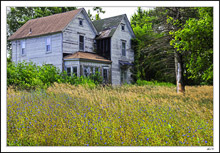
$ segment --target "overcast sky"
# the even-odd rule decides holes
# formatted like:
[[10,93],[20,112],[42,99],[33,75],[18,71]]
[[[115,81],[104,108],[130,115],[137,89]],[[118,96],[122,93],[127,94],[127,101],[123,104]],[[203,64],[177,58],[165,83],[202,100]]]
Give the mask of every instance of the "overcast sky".
[[[102,7],[103,10],[106,11],[104,14],[100,14],[101,19],[110,17],[119,15],[124,14],[126,14],[129,20],[130,20],[131,16],[137,11],[137,7]],[[93,8],[94,7],[84,7],[88,13],[88,9],[90,9],[91,14],[94,16],[96,14],[96,10],[94,13]],[[146,10],[153,9],[153,7],[142,7],[142,9]],[[80,8],[79,6],[78,8]]]

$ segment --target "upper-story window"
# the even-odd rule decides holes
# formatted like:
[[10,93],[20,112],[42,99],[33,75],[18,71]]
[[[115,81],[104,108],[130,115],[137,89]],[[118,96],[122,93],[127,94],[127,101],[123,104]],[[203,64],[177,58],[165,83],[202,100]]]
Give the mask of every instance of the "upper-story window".
[[79,17],[79,25],[82,26],[83,26],[83,19],[80,19]]
[[79,38],[79,49],[80,51],[84,51],[84,36],[80,35]]
[[24,55],[25,53],[25,40],[22,40],[21,43],[21,54]]
[[51,51],[51,37],[47,37],[46,40],[46,51],[49,52]]
[[126,42],[124,41],[122,41],[122,56],[126,56]]
[[121,30],[124,31],[125,31],[125,24],[121,24]]

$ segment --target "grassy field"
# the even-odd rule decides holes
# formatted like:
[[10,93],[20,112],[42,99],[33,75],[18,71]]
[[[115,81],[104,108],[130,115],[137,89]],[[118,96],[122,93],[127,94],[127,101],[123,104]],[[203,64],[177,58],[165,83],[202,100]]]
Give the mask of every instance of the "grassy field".
[[138,86],[132,85],[113,88],[111,87],[104,87],[89,88],[64,84],[56,84],[52,87],[50,87],[45,91],[35,91],[31,92],[23,91],[14,91],[11,87],[7,91],[7,142],[8,146],[85,146],[213,146],[213,86],[193,86],[195,87],[186,86],[186,91],[185,95],[176,93],[175,86],[165,87],[167,86],[155,86],[151,85],[145,86]]

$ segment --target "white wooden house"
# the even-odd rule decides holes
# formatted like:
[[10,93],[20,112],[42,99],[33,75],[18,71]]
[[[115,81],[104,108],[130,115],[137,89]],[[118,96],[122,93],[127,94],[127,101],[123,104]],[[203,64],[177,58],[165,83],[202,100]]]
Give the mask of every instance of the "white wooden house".
[[132,81],[130,69],[134,60],[134,52],[131,48],[131,39],[135,37],[134,33],[127,18],[126,14],[100,20],[92,22],[88,16],[84,8],[44,17],[29,20],[11,36],[9,38],[12,42],[12,61],[16,63],[21,62],[24,60],[28,62],[31,61],[39,65],[46,64],[52,64],[62,71],[66,70],[69,75],[75,74],[79,76],[83,75],[88,76],[96,71],[100,71],[104,79],[104,83],[109,83],[115,85],[125,83],[129,83]]

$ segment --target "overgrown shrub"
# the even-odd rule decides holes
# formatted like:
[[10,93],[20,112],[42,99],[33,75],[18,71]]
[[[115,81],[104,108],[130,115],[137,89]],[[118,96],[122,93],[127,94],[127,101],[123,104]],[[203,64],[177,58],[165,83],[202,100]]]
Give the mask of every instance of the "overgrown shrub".
[[32,62],[26,63],[28,62],[21,62],[17,64],[13,63],[8,63],[7,68],[7,86],[14,86],[18,89],[25,89],[27,90],[41,88],[45,89],[51,85],[55,82],[60,83],[68,83],[74,85],[80,85],[78,84],[84,85],[88,85],[89,87],[93,87],[97,85],[102,83],[102,78],[99,73],[97,73],[88,77],[83,77],[85,76],[78,77],[74,75],[69,77],[65,71],[61,73],[59,69],[58,69],[54,66],[43,64],[45,65],[39,66],[38,66]]

